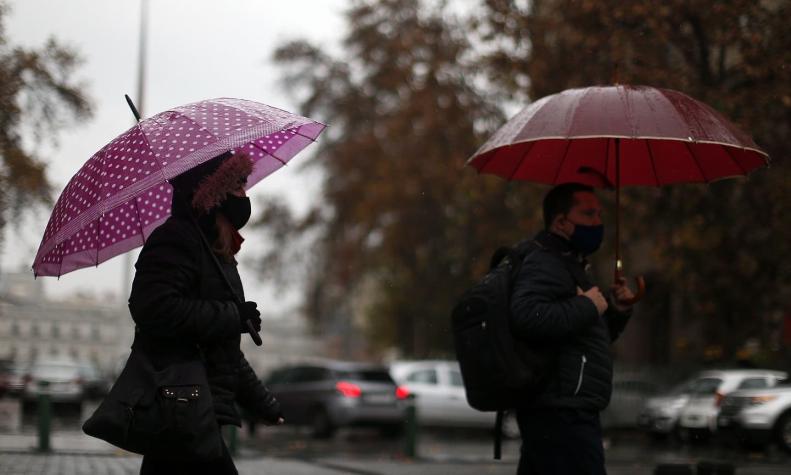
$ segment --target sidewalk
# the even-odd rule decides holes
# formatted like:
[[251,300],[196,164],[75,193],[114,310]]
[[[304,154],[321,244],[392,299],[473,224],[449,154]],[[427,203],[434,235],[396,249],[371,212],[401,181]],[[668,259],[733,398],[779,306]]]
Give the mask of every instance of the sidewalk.
[[[494,475],[513,475],[516,471],[516,460],[511,458],[498,462],[487,458],[461,457],[438,453],[431,453],[415,460],[376,456],[322,455],[309,458],[304,454],[296,453],[286,456],[274,457],[256,449],[242,446],[234,460],[241,475],[336,475],[341,474],[364,475],[467,475],[489,474]],[[54,451],[48,454],[36,454],[37,440],[35,434],[0,434],[0,475],[135,475],[139,472],[142,456],[122,451],[106,443],[86,436],[79,432],[60,432],[52,435],[51,444]],[[632,463],[612,461],[607,465],[608,475],[650,475],[654,473],[655,461],[644,460]],[[738,466],[736,475],[779,475],[788,473],[788,465],[751,464]],[[664,462],[678,462],[682,460],[667,460]]]

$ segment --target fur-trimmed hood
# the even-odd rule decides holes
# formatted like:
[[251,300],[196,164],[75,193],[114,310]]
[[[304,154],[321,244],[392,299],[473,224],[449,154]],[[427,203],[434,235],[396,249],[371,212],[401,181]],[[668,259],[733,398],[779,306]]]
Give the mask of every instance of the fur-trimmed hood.
[[242,153],[233,155],[222,163],[215,172],[200,181],[194,193],[191,204],[196,211],[205,214],[222,203],[228,194],[245,185],[247,178],[253,170],[253,160],[247,155]]
[[226,152],[172,179],[171,183],[175,189],[199,216],[208,214],[225,200],[228,194],[243,186],[253,169],[253,161],[247,154]]

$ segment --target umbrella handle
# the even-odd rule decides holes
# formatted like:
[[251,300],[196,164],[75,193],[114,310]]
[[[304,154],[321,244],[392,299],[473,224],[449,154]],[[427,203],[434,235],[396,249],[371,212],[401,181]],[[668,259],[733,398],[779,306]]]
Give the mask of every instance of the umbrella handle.
[[646,287],[645,282],[643,276],[638,276],[633,280],[635,280],[636,290],[635,294],[632,298],[624,300],[617,302],[620,304],[631,306],[642,300],[645,294]]
[[257,346],[262,346],[262,340],[259,334],[254,327],[251,321],[249,319],[245,321],[247,326],[248,332],[251,337],[256,345]]

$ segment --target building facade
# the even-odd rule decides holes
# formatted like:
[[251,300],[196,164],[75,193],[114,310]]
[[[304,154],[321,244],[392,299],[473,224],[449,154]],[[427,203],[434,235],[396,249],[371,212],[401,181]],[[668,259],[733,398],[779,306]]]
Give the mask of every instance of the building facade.
[[94,363],[100,370],[112,370],[131,345],[134,328],[126,307],[114,300],[100,301],[90,298],[76,298],[65,301],[53,301],[46,298],[41,280],[34,280],[31,274],[3,274],[0,278],[0,359],[7,359],[23,365],[29,364],[38,359],[61,359],[65,358]]

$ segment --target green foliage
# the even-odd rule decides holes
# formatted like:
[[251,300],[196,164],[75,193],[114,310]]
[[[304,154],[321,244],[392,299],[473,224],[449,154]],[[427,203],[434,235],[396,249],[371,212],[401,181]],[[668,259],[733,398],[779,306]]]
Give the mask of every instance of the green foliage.
[[54,39],[50,39],[41,49],[27,49],[11,45],[6,38],[2,24],[8,7],[0,0],[0,237],[9,217],[17,218],[21,212],[37,204],[49,204],[51,200],[51,187],[45,175],[46,163],[25,147],[23,137],[28,132],[37,140],[53,138],[56,131],[90,115],[90,107],[82,85],[74,82],[73,75],[80,62],[75,52],[58,44]]
[[[302,41],[279,47],[275,57],[288,72],[285,79],[290,86],[305,92],[304,113],[317,114],[331,124],[327,137],[322,137],[318,161],[325,174],[322,202],[306,219],[323,227],[315,249],[308,303],[309,313],[325,328],[335,321],[360,316],[376,350],[396,346],[408,355],[423,355],[447,353],[452,346],[448,328],[450,304],[471,281],[482,274],[489,255],[498,244],[515,242],[525,231],[519,227],[532,223],[533,206],[510,185],[494,177],[480,177],[462,166],[492,128],[503,120],[493,101],[475,87],[478,72],[471,60],[471,49],[462,24],[441,7],[431,8],[416,0],[400,1],[357,2],[348,13],[350,31],[344,42],[345,55],[337,59]],[[263,222],[282,245],[295,236],[281,226],[269,226],[291,220],[269,210]],[[282,246],[267,257],[290,254]],[[300,223],[292,222],[294,232],[304,228]]]
[[[788,219],[791,178],[784,144],[791,128],[791,30],[784,24],[789,12],[789,1],[756,2],[567,0],[483,0],[471,18],[454,17],[444,3],[413,0],[356,1],[347,13],[349,29],[342,56],[335,58],[319,47],[298,41],[281,46],[276,54],[288,86],[302,94],[303,112],[320,116],[332,126],[320,143],[319,163],[324,175],[323,200],[303,220],[295,219],[284,206],[270,208],[262,221],[280,243],[264,262],[278,268],[289,258],[288,243],[312,230],[317,236],[309,266],[311,283],[306,300],[309,313],[324,329],[333,322],[360,320],[377,348],[396,346],[408,355],[422,356],[449,351],[448,312],[456,296],[485,270],[489,254],[497,246],[527,237],[538,229],[541,188],[527,183],[506,183],[498,178],[476,175],[462,164],[503,120],[502,104],[520,105],[567,88],[620,82],[678,89],[715,107],[747,130],[773,158],[773,167],[755,173],[747,180],[730,180],[710,185],[683,185],[659,189],[630,189],[624,193],[626,251],[653,262],[648,266],[650,291],[640,316],[653,322],[657,361],[668,360],[674,350],[668,314],[701,327],[701,345],[721,345],[729,355],[748,337],[765,337],[767,315],[789,307],[791,224]],[[597,258],[609,266],[610,255]]]
[[[774,312],[791,309],[791,265],[785,257],[791,252],[791,223],[788,219],[791,172],[786,150],[791,121],[791,33],[784,20],[791,11],[791,1],[736,1],[720,2],[677,0],[668,2],[597,0],[534,0],[527,9],[526,2],[487,0],[476,22],[492,51],[483,59],[492,81],[514,98],[536,98],[568,88],[615,82],[650,85],[680,90],[715,107],[748,131],[773,160],[771,169],[757,171],[747,180],[729,180],[706,186],[676,186],[658,190],[627,190],[630,201],[625,222],[627,236],[650,239],[655,268],[653,291],[656,296],[683,295],[683,303],[673,312],[686,321],[700,326],[699,343],[723,346],[729,356],[749,337],[768,338],[766,325]],[[669,319],[667,306],[656,301],[642,307],[647,318]]]

